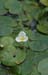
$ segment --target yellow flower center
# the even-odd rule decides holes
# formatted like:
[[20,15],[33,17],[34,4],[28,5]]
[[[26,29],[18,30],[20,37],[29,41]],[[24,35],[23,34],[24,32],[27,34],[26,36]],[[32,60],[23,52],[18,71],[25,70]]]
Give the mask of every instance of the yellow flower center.
[[22,37],[20,37],[20,40],[23,41],[25,39],[22,35]]

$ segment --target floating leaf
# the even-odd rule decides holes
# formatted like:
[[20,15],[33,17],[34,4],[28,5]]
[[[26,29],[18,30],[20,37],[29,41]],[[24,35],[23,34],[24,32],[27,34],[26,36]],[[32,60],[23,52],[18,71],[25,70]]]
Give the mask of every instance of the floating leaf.
[[5,2],[5,7],[10,10],[8,11],[14,14],[17,14],[21,12],[22,10],[22,8],[20,2],[16,0],[12,0],[12,1],[9,0]]
[[21,50],[16,50],[16,64],[20,64],[21,63],[25,60],[26,55],[25,51]]
[[46,20],[42,20],[44,21],[40,21],[40,23],[37,27],[38,30],[43,33],[48,34],[48,21]]
[[38,71],[43,75],[48,75],[48,58],[46,58],[42,60],[39,62],[38,68]]
[[41,3],[47,6],[48,6],[48,0],[40,0]]
[[23,9],[24,9],[27,16],[30,20],[33,18],[38,19],[41,12],[42,11],[39,6],[33,3],[31,5],[29,4],[25,4],[27,3],[23,4]]
[[25,61],[23,61],[25,62],[19,65],[19,69],[22,75],[30,75],[30,74],[32,70],[32,67],[33,63],[32,65],[33,60],[32,62],[33,57],[33,53],[32,52],[28,50],[27,55],[27,57]]
[[0,0],[0,15],[2,15],[6,13],[7,12],[4,5],[6,0]]
[[35,32],[36,33],[32,33],[32,41],[29,41],[29,46],[32,50],[33,51],[43,51],[47,49],[48,47],[48,41],[47,43],[48,39],[48,36],[43,35]]
[[12,29],[11,25],[13,25],[13,21],[10,17],[4,16],[0,16],[0,36],[8,35],[12,33],[13,29]]
[[12,37],[8,36],[10,37],[3,37],[1,40],[1,44],[5,46],[12,45],[13,45],[14,41]]
[[6,47],[5,46],[4,50],[1,51],[1,53],[0,57],[2,58],[1,61],[4,65],[9,66],[14,66],[15,64],[19,64],[23,62],[25,60],[26,54],[25,52],[19,49],[19,50],[14,47],[15,46],[10,45]]
[[15,64],[15,60],[16,56],[14,59],[14,55],[16,55],[16,48],[11,45],[7,47],[6,46],[2,52],[1,50],[1,55],[2,59],[1,60],[4,65],[9,66],[14,66]]

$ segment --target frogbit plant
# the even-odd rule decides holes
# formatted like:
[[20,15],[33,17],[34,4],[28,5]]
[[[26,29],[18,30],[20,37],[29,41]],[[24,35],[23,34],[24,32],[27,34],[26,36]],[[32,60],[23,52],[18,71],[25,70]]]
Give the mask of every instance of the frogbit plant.
[[48,75],[48,0],[0,0],[0,75]]
[[20,31],[20,32],[16,38],[15,40],[18,42],[24,42],[28,41],[28,37],[24,31]]

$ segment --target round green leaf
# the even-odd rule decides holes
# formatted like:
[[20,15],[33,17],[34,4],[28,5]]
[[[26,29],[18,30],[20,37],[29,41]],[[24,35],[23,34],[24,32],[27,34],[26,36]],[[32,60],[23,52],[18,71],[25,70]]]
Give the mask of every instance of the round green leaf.
[[40,0],[41,3],[47,6],[48,6],[48,0]]
[[12,33],[13,29],[12,29],[11,25],[13,25],[13,21],[10,17],[4,16],[0,16],[0,36],[8,35]]
[[5,9],[4,4],[6,0],[0,0],[0,15],[2,15],[6,13],[6,10]]
[[10,12],[14,14],[17,14],[21,12],[22,10],[20,2],[16,0],[9,0],[5,2],[5,6],[8,10],[9,9]]
[[43,51],[47,49],[48,47],[48,36],[46,36],[36,32],[32,32],[32,41],[29,41],[29,47],[30,47],[32,51]]
[[48,34],[48,21],[44,21],[46,20],[42,21],[41,21],[39,25],[37,27],[38,30],[43,33]]
[[5,46],[12,45],[14,42],[13,38],[9,36],[10,37],[3,37],[1,40],[1,44]]
[[33,54],[31,50],[28,50],[26,54],[26,60],[24,61],[25,62],[19,65],[19,69],[22,74],[23,75],[32,75],[30,74],[32,71],[33,65],[33,61],[32,61],[34,54],[34,52]]
[[19,50],[14,47],[15,46],[10,45],[10,46],[5,47],[3,51],[1,51],[1,55],[0,55],[2,59],[1,58],[1,62],[5,65],[10,66],[14,66],[14,65],[22,63],[25,59],[26,55],[27,54],[23,51],[19,49]]
[[35,40],[37,41],[32,41],[30,44],[30,48],[34,51],[43,51],[47,49],[48,47],[48,41],[47,43],[48,40]]
[[23,9],[25,10],[27,14],[26,14],[29,19],[30,17],[30,21],[32,18],[38,19],[39,16],[41,12],[40,6],[39,8],[38,4],[34,3],[30,4],[32,5],[25,3],[23,5]]
[[48,58],[46,58],[40,61],[38,67],[38,71],[41,72],[42,75],[48,75]]
[[21,50],[16,50],[16,64],[20,64],[21,63],[25,60],[26,55],[25,51]]
[[[11,45],[9,46],[4,48],[4,49],[1,53],[1,57],[2,57],[1,61],[4,65],[9,66],[14,66],[15,64],[16,58],[15,60],[16,56],[16,48]],[[14,56],[15,54],[15,58]]]

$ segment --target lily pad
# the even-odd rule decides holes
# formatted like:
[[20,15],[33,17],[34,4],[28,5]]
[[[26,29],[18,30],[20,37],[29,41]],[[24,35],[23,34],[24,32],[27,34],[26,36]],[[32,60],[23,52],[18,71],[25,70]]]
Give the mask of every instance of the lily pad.
[[43,35],[39,33],[35,32],[36,33],[32,33],[32,41],[29,41],[29,47],[30,47],[32,51],[43,51],[47,49],[48,47],[48,36]]
[[12,33],[13,29],[12,29],[11,25],[13,25],[13,21],[10,17],[4,16],[0,16],[0,36],[8,35]]
[[16,50],[16,64],[20,64],[21,63],[25,60],[26,56],[26,55],[25,51],[21,50]]
[[32,62],[33,57],[33,53],[32,52],[28,50],[27,55],[26,53],[27,56],[25,61],[23,61],[25,62],[19,65],[19,70],[22,75],[30,75],[30,74],[32,71],[33,62],[32,64],[33,60]]
[[30,16],[31,16],[37,20],[38,20],[39,16],[40,15],[42,11],[39,6],[33,6],[30,8],[32,8],[30,12]]
[[6,13],[7,12],[4,5],[6,0],[0,0],[0,15],[2,15]]
[[3,51],[1,51],[1,55],[0,55],[2,59],[1,60],[2,63],[7,66],[14,66],[14,65],[22,63],[25,59],[26,55],[26,53],[24,51],[16,49],[14,46],[10,45],[10,46],[5,47]]
[[48,41],[47,43],[48,40],[38,40],[36,41],[32,41],[32,43],[30,43],[30,48],[34,51],[45,51],[48,47]]
[[42,60],[39,62],[38,68],[38,71],[43,75],[48,75],[48,58],[46,58]]
[[16,48],[11,45],[5,48],[4,49],[1,53],[1,57],[2,57],[1,61],[4,65],[9,66],[14,66],[15,64],[15,60],[14,56],[16,52]]
[[27,17],[31,20],[33,18],[38,19],[39,15],[40,15],[41,11],[40,7],[36,4],[32,3],[31,5],[26,3],[23,4],[23,9],[25,10]]
[[48,21],[44,20],[42,21],[40,21],[40,23],[37,27],[38,30],[43,33],[48,34]]
[[48,6],[48,0],[40,0],[41,3],[47,6]]
[[5,2],[5,7],[10,10],[8,11],[14,14],[17,14],[21,12],[22,10],[22,8],[20,2],[16,0],[9,0]]
[[1,40],[1,44],[5,46],[5,47],[9,45],[13,45],[14,41],[12,37],[8,36],[10,37],[3,37]]

